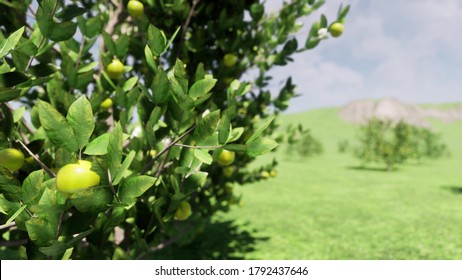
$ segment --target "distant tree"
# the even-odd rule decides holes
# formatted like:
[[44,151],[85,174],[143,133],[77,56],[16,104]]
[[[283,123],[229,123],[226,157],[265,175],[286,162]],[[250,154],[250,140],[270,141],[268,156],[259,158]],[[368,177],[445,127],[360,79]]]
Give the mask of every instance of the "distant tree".
[[440,142],[440,137],[429,129],[414,126],[402,121],[396,124],[388,120],[381,120],[373,118],[365,125],[360,128],[359,146],[354,152],[356,157],[362,160],[363,164],[371,162],[384,162],[388,171],[392,171],[396,164],[402,163],[409,159],[420,159],[425,157],[434,159],[442,156],[448,153],[446,145]]
[[304,129],[300,123],[298,126],[289,125],[286,129],[287,145],[286,152],[291,155],[297,153],[303,157],[309,157],[323,153],[323,146],[321,142],[313,136],[309,129]]

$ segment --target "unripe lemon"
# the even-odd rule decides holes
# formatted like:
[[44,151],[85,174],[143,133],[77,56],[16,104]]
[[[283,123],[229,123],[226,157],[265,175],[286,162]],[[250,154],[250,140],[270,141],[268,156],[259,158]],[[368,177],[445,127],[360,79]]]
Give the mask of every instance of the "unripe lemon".
[[277,171],[275,170],[271,170],[269,174],[270,174],[271,177],[276,177],[277,175]]
[[329,28],[329,31],[331,35],[331,36],[336,37],[340,37],[343,32],[343,24],[338,22],[334,22]]
[[141,17],[143,15],[144,11],[144,6],[140,1],[134,0],[130,0],[127,6],[128,12],[132,17],[137,18]]
[[111,79],[119,79],[120,77],[124,72],[124,66],[122,62],[118,59],[113,59],[111,63],[107,66],[106,71],[108,75]]
[[100,105],[100,108],[105,111],[112,107],[113,103],[113,102],[110,98],[106,98]]
[[270,177],[270,173],[266,171],[262,171],[260,175],[261,177],[265,179],[269,177]]
[[229,53],[224,55],[223,59],[225,66],[230,67],[234,67],[232,66],[236,65],[238,58],[236,55]]
[[218,154],[217,160],[218,164],[222,166],[227,166],[234,162],[235,157],[235,153],[232,151],[224,150],[223,149],[219,155]]
[[192,213],[191,209],[191,205],[187,202],[184,201],[180,203],[180,205],[176,211],[174,216],[175,218],[176,219],[182,221],[186,220]]
[[79,162],[74,164],[68,164],[62,167],[58,172],[56,179],[56,185],[58,190],[65,193],[73,193],[95,186],[99,185],[100,181],[100,176],[95,172],[91,170],[92,163],[88,161],[83,160],[79,160]]
[[12,148],[8,148],[0,151],[0,166],[4,167],[8,169],[12,172],[19,170],[23,165],[24,163],[24,156],[22,152],[16,149]]
[[236,168],[233,166],[228,166],[224,168],[223,169],[223,173],[224,177],[228,177],[227,178],[231,177],[234,173]]

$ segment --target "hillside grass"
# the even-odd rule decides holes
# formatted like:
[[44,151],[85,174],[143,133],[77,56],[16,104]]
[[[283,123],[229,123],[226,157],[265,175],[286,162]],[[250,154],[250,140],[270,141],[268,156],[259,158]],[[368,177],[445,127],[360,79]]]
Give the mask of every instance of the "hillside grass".
[[325,154],[311,158],[288,157],[284,146],[280,147],[277,152],[258,160],[264,162],[276,157],[279,162],[277,178],[237,188],[243,196],[243,207],[236,207],[229,213],[220,215],[218,222],[231,221],[247,234],[252,233],[252,245],[246,253],[236,252],[229,257],[252,259],[462,259],[462,122],[448,124],[433,122],[435,130],[441,133],[443,141],[448,145],[451,153],[450,157],[432,161],[412,162],[399,166],[395,172],[386,172],[383,165],[369,165],[366,169],[359,168],[359,161],[350,155],[338,153],[338,144],[342,139],[354,143],[357,127],[341,120],[337,115],[338,109],[322,109],[282,117],[283,124],[302,123],[324,144]]

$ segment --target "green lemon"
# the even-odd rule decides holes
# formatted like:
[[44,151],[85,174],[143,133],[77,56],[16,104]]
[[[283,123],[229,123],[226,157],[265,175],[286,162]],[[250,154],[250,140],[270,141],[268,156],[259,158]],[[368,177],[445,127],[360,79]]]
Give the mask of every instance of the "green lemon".
[[73,193],[95,186],[99,185],[100,181],[100,177],[95,171],[91,171],[92,163],[81,159],[78,163],[72,164],[68,164],[64,166],[58,171],[56,179],[56,185],[58,190],[65,193]]
[[8,148],[0,151],[0,166],[4,167],[8,169],[13,172],[18,170],[23,166],[25,158],[22,152],[16,149],[12,148]]

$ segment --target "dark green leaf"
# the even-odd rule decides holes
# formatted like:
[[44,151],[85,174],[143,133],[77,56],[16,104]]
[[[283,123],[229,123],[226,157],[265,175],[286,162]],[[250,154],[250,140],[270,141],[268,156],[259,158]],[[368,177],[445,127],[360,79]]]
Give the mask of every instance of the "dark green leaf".
[[21,90],[17,89],[1,89],[0,92],[0,102],[7,102],[11,100],[15,99],[20,96]]
[[9,170],[3,167],[0,167],[0,193],[2,193],[5,197],[7,199],[12,202],[19,202],[21,199],[21,190],[19,181],[17,180]]
[[106,187],[96,186],[98,187],[92,187],[76,193],[71,196],[70,202],[77,210],[81,212],[85,212],[98,213],[104,211],[108,208],[108,205],[112,202],[113,198],[112,192]]
[[21,72],[9,72],[0,75],[0,88],[7,88],[12,87],[25,82],[29,80],[28,76]]
[[106,155],[108,167],[111,173],[111,177],[113,178],[119,169],[121,165],[122,156],[123,134],[121,124],[117,123],[114,129],[111,133],[109,137],[108,145],[107,150],[108,153]]
[[70,4],[72,5],[68,5],[64,6],[63,10],[60,12],[56,14],[56,17],[63,20],[64,21],[69,21],[73,19],[73,18],[81,15],[85,13],[86,11],[86,9],[78,6],[74,4]]
[[166,47],[166,38],[164,33],[153,25],[149,25],[148,32],[148,43],[154,55],[159,56],[163,53]]
[[166,102],[168,100],[169,94],[169,83],[167,75],[163,70],[164,69],[160,68],[159,69],[156,74],[152,83],[151,87],[153,95],[152,97],[154,102],[158,104],[162,104]]
[[45,255],[56,259],[56,258],[60,258],[65,252],[67,248],[65,243],[61,241],[54,240],[51,246],[43,247],[39,248],[39,251],[45,254]]

